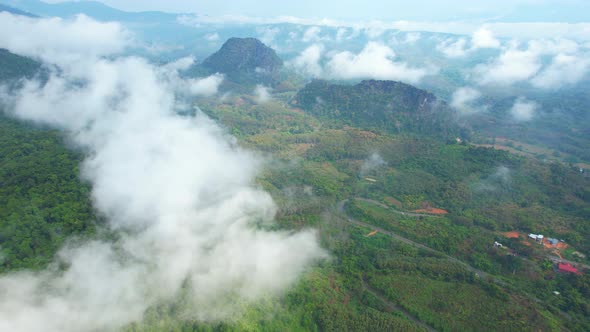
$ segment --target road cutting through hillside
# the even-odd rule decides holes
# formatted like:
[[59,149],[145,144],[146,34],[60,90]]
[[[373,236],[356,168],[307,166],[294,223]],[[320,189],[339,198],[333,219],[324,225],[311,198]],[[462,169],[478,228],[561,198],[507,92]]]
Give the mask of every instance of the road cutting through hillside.
[[432,217],[434,218],[441,217],[441,215],[434,214],[430,214],[415,212],[405,212],[394,209],[389,206],[377,201],[370,199],[356,197],[355,200],[361,201],[373,204],[388,210],[394,213],[405,216],[416,217]]
[[[368,228],[388,236],[399,241],[415,247],[441,256],[453,263],[459,264],[469,271],[474,273],[476,277],[490,280],[499,285],[509,289],[512,288],[508,283],[502,280],[476,268],[460,260],[445,253],[429,247],[399,235],[396,233],[384,229],[355,219],[346,214],[345,207],[349,200],[348,198],[337,203],[336,211],[339,215],[350,223],[358,226]],[[537,303],[550,307],[567,319],[571,319],[571,316],[558,308],[541,300],[533,295],[526,293],[527,297]],[[368,199],[354,198],[357,200],[361,200],[373,203],[381,203]],[[392,209],[389,211],[399,212]]]
[[[452,262],[460,265],[472,272],[478,277],[483,278],[488,278],[496,283],[500,285],[507,286],[506,282],[497,278],[491,276],[485,272],[475,268],[468,264],[454,257],[450,256],[443,252],[431,248],[424,245],[401,236],[391,231],[354,219],[347,215],[344,209],[349,200],[347,199],[338,203],[337,208],[337,212],[349,222],[358,226],[370,228],[395,239],[415,247],[434,253],[443,257]],[[373,203],[374,201],[364,199],[356,198],[357,200],[361,200]],[[399,210],[395,212],[402,213]],[[394,209],[389,211],[395,211]],[[405,213],[403,214],[407,215],[409,214]],[[425,214],[420,216],[426,216]]]

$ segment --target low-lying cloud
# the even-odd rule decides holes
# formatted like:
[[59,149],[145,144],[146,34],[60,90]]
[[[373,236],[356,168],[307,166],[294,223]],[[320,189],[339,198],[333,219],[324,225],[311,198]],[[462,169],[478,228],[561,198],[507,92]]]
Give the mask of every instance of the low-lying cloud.
[[18,15],[12,15],[6,12],[0,12],[0,38],[3,47],[19,54],[37,58],[54,63],[61,64],[90,57],[100,56],[119,53],[126,49],[131,43],[132,34],[121,25],[117,23],[98,22],[84,15],[79,15],[70,20],[58,18],[37,19]]
[[325,67],[325,74],[328,78],[337,79],[372,79],[397,80],[412,83],[416,83],[422,80],[426,76],[436,73],[437,70],[433,68],[425,68],[413,67],[406,63],[395,60],[395,53],[392,49],[381,43],[373,42],[369,42],[360,53],[356,54],[346,51],[334,54],[327,63]]
[[218,73],[205,78],[193,79],[188,79],[185,81],[188,88],[191,94],[197,96],[212,96],[218,93],[219,87],[224,79],[224,75]]
[[321,28],[316,26],[312,26],[312,27],[307,28],[303,34],[302,39],[302,41],[306,43],[311,42],[315,42],[320,41],[326,38],[326,37],[321,36],[322,29]]
[[[479,65],[474,69],[474,78],[480,85],[497,86],[509,86],[519,83],[527,83],[536,88],[549,89],[556,89],[568,84],[575,84],[582,80],[590,70],[590,62],[587,54],[577,42],[565,39],[558,39],[554,40],[532,40],[523,45],[515,41],[510,42],[500,55],[487,63]],[[543,59],[549,57],[553,58],[549,64],[544,64]]]
[[512,171],[508,167],[504,166],[500,166],[496,168],[493,174],[490,175],[486,178],[481,180],[475,184],[474,189],[477,192],[496,192],[502,189],[507,189],[511,186],[512,180]]
[[259,84],[255,87],[254,91],[256,102],[259,104],[265,103],[271,100],[272,96],[271,95],[272,89],[269,87]]
[[288,65],[302,74],[309,77],[343,80],[368,79],[397,80],[412,83],[419,83],[425,76],[435,74],[438,70],[433,67],[424,68],[411,66],[405,62],[397,61],[395,53],[392,49],[382,43],[374,42],[370,42],[357,54],[348,51],[324,53],[324,45],[318,44],[314,44],[302,51],[300,55],[287,62]]
[[448,57],[451,58],[457,58],[464,57],[475,51],[482,49],[491,49],[500,48],[501,42],[495,38],[493,32],[485,28],[481,28],[473,32],[470,39],[463,37],[457,39],[451,38],[444,40],[437,45],[437,49]]
[[472,41],[472,47],[476,49],[487,48],[499,48],[501,45],[500,41],[496,38],[491,30],[484,28],[480,28],[472,34],[471,43]]
[[511,85],[515,83],[529,80],[543,67],[537,51],[530,49],[522,50],[514,47],[507,50],[494,60],[487,64],[479,65],[474,69],[480,85]]
[[[383,31],[390,30],[397,30],[411,32],[422,31],[468,35],[472,34],[482,28],[481,23],[474,21],[449,21],[443,22],[398,20],[400,21],[347,21],[324,18],[316,19],[310,19],[292,16],[260,17],[236,15],[210,16],[209,15],[183,15],[178,17],[178,23],[189,26],[200,27],[205,24],[294,24],[298,25],[340,28],[352,28],[356,31],[375,29]],[[494,36],[502,38],[534,39],[539,38],[565,38],[583,41],[590,41],[590,23],[546,22],[494,22],[485,24],[484,28],[492,32]]]
[[532,120],[536,114],[539,106],[536,102],[530,101],[523,97],[519,97],[515,102],[510,111],[513,119],[517,122],[526,122]]
[[292,60],[286,64],[298,71],[302,74],[306,76],[313,77],[320,77],[324,71],[320,62],[324,51],[323,45],[319,44],[315,44],[308,47],[299,55]]
[[467,46],[468,42],[467,42],[466,38],[460,38],[456,40],[450,39],[443,41],[437,45],[437,49],[448,57],[453,58],[463,57],[467,55],[468,51]]
[[477,102],[482,96],[481,92],[475,89],[468,87],[463,87],[458,89],[453,93],[451,103],[450,105],[461,115],[468,115],[484,111],[486,107],[478,105]]
[[371,172],[376,170],[386,165],[388,165],[387,164],[381,156],[381,155],[375,152],[376,153],[373,153],[365,160],[362,163],[359,175],[364,178],[367,175]]
[[[315,232],[308,230],[296,232],[262,230],[258,225],[272,222],[276,208],[269,195],[253,182],[262,163],[255,155],[236,146],[223,130],[203,114],[190,117],[176,114],[178,75],[171,72],[186,66],[189,60],[171,67],[155,67],[141,58],[116,56],[123,46],[116,43],[112,45],[106,39],[125,40],[107,25],[102,36],[101,24],[79,17],[71,21],[19,19],[0,14],[11,21],[23,42],[16,44],[12,35],[0,33],[0,46],[20,54],[33,55],[42,54],[45,60],[61,66],[50,73],[47,82],[25,81],[21,90],[2,95],[2,101],[10,107],[12,116],[60,128],[68,134],[72,141],[88,152],[82,166],[82,177],[92,183],[92,197],[95,209],[108,220],[108,228],[119,233],[117,241],[99,239],[83,243],[72,243],[60,251],[56,264],[39,273],[26,271],[0,276],[0,331],[89,331],[118,329],[141,319],[147,309],[161,302],[172,301],[181,294],[186,294],[186,302],[179,312],[179,319],[222,320],[238,315],[243,305],[285,291],[311,263],[326,256],[317,241]],[[49,24],[43,35],[58,38],[60,32],[65,32],[71,45],[54,44],[37,36],[38,30],[28,31],[28,26]],[[63,54],[86,54],[85,44],[95,37],[108,46],[91,51],[93,58],[72,55],[70,62],[63,62]],[[182,93],[211,91],[218,78],[213,77],[192,85],[196,87]],[[85,30],[88,26],[98,27],[89,40]]]
[[576,55],[558,54],[553,59],[550,65],[533,78],[531,82],[534,87],[545,89],[554,89],[559,88],[565,85],[569,85],[577,83],[583,79],[587,75],[590,70],[590,59],[588,59],[587,55]]
[[259,36],[260,40],[264,43],[268,45],[272,45],[275,39],[281,31],[281,29],[276,27],[270,27],[264,26],[262,27],[258,27],[256,30]]

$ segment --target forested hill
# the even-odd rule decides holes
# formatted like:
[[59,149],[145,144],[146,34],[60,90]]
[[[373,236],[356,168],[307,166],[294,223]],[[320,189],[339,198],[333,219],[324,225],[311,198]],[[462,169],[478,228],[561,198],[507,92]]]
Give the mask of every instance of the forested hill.
[[226,75],[227,78],[237,83],[263,83],[271,85],[276,82],[277,75],[283,64],[282,59],[278,57],[275,51],[257,39],[253,38],[231,38],[224,43],[221,49],[203,61],[202,66],[212,73],[218,72]]
[[314,80],[298,92],[291,102],[295,106],[299,107],[319,117],[340,120],[356,126],[384,130],[397,133],[415,133],[446,137],[459,136],[464,135],[453,119],[453,113],[445,102],[438,100],[433,94],[404,83],[393,81],[366,80],[356,85],[347,85],[333,84],[320,80]]
[[23,57],[12,53],[5,49],[0,49],[0,81],[15,80],[24,77],[30,77],[37,73],[41,67],[41,64],[29,58]]

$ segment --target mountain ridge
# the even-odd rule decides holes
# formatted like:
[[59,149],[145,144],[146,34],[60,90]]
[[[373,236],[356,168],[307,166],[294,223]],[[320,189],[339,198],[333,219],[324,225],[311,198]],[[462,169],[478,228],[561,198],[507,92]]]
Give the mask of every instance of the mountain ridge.
[[398,81],[372,80],[364,80],[355,85],[336,84],[321,80],[314,80],[301,89],[291,101],[291,104],[317,116],[336,120],[340,119],[355,125],[400,133],[415,133],[446,137],[466,134],[453,122],[454,114],[445,102],[439,99],[432,93]]
[[117,20],[118,21],[147,21],[156,20],[175,21],[179,14],[156,11],[134,12],[125,11],[117,9],[96,1],[86,1],[53,3],[47,3],[37,0],[2,0],[1,4],[20,10],[42,16],[49,16],[70,17],[79,14],[83,14],[98,20],[107,21]]

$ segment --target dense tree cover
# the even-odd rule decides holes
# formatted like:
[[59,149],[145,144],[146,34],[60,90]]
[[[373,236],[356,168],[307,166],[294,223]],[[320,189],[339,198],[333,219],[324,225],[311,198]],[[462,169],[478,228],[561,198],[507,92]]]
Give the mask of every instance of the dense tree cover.
[[453,113],[447,105],[428,92],[400,82],[388,81],[363,81],[356,85],[342,85],[330,84],[324,81],[317,80],[310,83],[304,88],[298,92],[291,102],[294,106],[299,107],[310,113],[325,119],[329,119],[363,128],[370,128],[383,130],[395,133],[417,133],[448,138],[467,134],[459,128],[453,120]]
[[31,77],[37,73],[41,67],[39,63],[31,59],[14,54],[9,51],[5,49],[0,49],[0,81],[7,81],[19,79],[23,77]]
[[[201,322],[178,318],[192,309],[182,298],[173,303],[164,303],[146,312],[145,321],[128,326],[128,331],[292,331],[423,330],[413,319],[440,330],[588,330],[588,276],[557,275],[542,249],[502,238],[501,231],[512,230],[539,232],[565,238],[575,249],[588,252],[589,178],[568,166],[541,162],[512,155],[506,152],[422,136],[387,134],[322,122],[309,114],[286,107],[280,99],[258,105],[250,96],[240,96],[224,103],[201,101],[203,111],[222,122],[245,146],[274,155],[259,178],[259,184],[272,194],[279,207],[277,228],[296,229],[311,227],[318,229],[323,246],[331,252],[332,259],[306,273],[292,290],[283,296],[245,307],[243,314],[228,322]],[[0,241],[4,256],[3,270],[40,267],[47,263],[68,236],[93,234],[95,220],[88,195],[90,187],[79,180],[80,154],[66,147],[61,134],[2,118],[0,122]],[[430,247],[440,253],[417,248],[380,233],[368,236],[374,229],[354,226],[333,210],[337,202],[350,198],[348,213],[368,224],[391,231]],[[443,217],[414,217],[393,212],[408,211],[427,206],[439,207],[451,212]],[[501,285],[479,278],[462,265],[449,260],[445,255],[450,255],[503,281]],[[364,167],[372,154],[381,156],[384,163],[372,168]],[[519,255],[514,256],[492,246],[497,239]],[[378,202],[356,201],[354,197],[370,198]],[[564,311],[572,317],[568,320],[558,310]],[[553,289],[562,293],[560,297],[553,296]]]
[[65,147],[63,135],[56,131],[35,128],[31,125],[19,123],[2,115],[0,119],[0,246],[1,254],[0,271],[25,268],[40,268],[47,264],[66,239],[72,235],[90,234],[94,231],[93,220],[95,219],[89,196],[89,186],[81,182],[79,178],[81,155]]
[[[518,230],[524,232],[536,232],[565,239],[576,249],[587,252],[589,239],[587,216],[589,179],[577,170],[560,163],[545,163],[490,148],[477,147],[470,144],[435,140],[425,136],[386,135],[344,126],[333,125],[319,129],[313,117],[299,118],[299,125],[304,132],[294,133],[270,120],[275,113],[292,118],[299,113],[285,112],[277,102],[266,116],[256,115],[261,119],[268,118],[270,122],[260,123],[256,134],[242,136],[248,146],[262,148],[286,159],[283,165],[264,174],[263,181],[275,196],[281,197],[283,191],[271,188],[287,188],[296,184],[310,186],[317,197],[317,206],[309,198],[296,209],[288,207],[300,217],[288,219],[294,227],[303,227],[307,220],[313,219],[313,225],[320,228],[330,244],[344,241],[343,237],[326,225],[324,218],[318,220],[305,215],[306,209],[316,215],[326,203],[353,196],[371,198],[383,203],[397,202],[396,209],[409,210],[432,206],[447,209],[451,214],[441,218],[424,218],[404,217],[368,203],[358,202],[349,206],[349,213],[358,217],[456,257],[477,268],[510,281],[510,288],[501,292],[517,303],[531,294],[555,305],[533,312],[526,308],[512,329],[525,330],[528,323],[544,317],[547,329],[554,329],[564,322],[564,317],[556,314],[555,310],[564,310],[576,318],[567,327],[582,331],[589,321],[583,316],[586,300],[573,291],[567,305],[558,304],[551,289],[561,288],[562,283],[572,286],[573,281],[553,272],[553,264],[543,263],[546,253],[542,248],[525,246],[518,241],[507,240],[501,235],[501,231]],[[250,111],[212,110],[221,120],[233,113],[231,127],[240,127],[240,117],[247,123],[251,115],[261,112],[259,106],[249,106]],[[379,153],[386,165],[361,173],[362,166],[372,153]],[[362,261],[371,257],[349,252],[338,256]],[[479,288],[467,288],[463,296],[478,298]],[[502,241],[512,252],[493,248],[494,241]],[[344,270],[343,275],[357,278],[359,274]],[[438,321],[443,330],[454,323]],[[456,277],[453,282],[461,284],[469,279]],[[382,285],[376,287],[386,295],[389,288]],[[571,252],[567,251],[563,255],[572,260]],[[325,180],[316,181],[322,172]],[[364,180],[369,175],[375,182]],[[429,317],[442,314],[435,311]],[[428,305],[423,301],[417,308]],[[440,271],[439,266],[430,271]]]
[[507,97],[503,95],[486,97],[481,103],[490,106],[489,112],[485,112],[468,117],[465,120],[479,136],[481,141],[489,141],[490,137],[508,138],[519,143],[527,143],[539,147],[549,148],[557,151],[557,155],[546,155],[542,152],[531,151],[542,159],[552,159],[557,158],[569,163],[590,162],[590,151],[587,147],[590,143],[590,114],[588,110],[590,103],[590,97],[586,92],[590,86],[587,81],[579,85],[570,87],[549,93],[545,91],[529,94],[528,99],[536,101],[538,107],[538,111],[532,120],[527,122],[515,122],[509,111],[517,97]]

